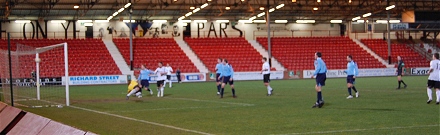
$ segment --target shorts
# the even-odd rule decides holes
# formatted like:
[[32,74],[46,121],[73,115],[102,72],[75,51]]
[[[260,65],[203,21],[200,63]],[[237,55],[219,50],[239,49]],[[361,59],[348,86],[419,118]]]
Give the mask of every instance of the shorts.
[[440,81],[435,81],[435,85],[434,88],[436,89],[440,89]]
[[427,85],[428,88],[440,88],[440,82],[438,81],[428,80]]
[[324,73],[318,73],[316,76],[316,85],[319,86],[325,86],[326,76],[326,74]]
[[402,71],[397,71],[397,76],[402,76]]
[[347,78],[347,83],[354,84],[355,84],[355,79],[354,77],[353,79],[354,75],[348,75]]
[[166,75],[168,81],[169,80],[171,79],[171,75]]
[[221,80],[218,79],[220,75],[220,73],[216,73],[216,82],[220,82]]
[[270,74],[264,74],[263,77],[263,82],[265,83],[269,83],[270,81]]
[[141,84],[143,88],[145,87],[149,87],[149,80],[141,80]]
[[158,80],[157,83],[157,87],[162,87],[160,86],[164,84],[164,80]]
[[229,84],[229,85],[233,85],[234,81],[232,80],[233,81],[228,81],[232,78],[229,76],[224,76],[220,79],[224,80],[222,82],[226,84],[230,83]]

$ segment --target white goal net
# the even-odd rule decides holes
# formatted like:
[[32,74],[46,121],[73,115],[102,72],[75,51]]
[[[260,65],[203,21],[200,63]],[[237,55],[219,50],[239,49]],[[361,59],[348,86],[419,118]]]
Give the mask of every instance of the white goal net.
[[[46,46],[36,43],[29,43],[30,45],[17,44],[16,46],[11,47],[11,52],[10,56],[11,64],[9,64],[9,56],[7,50],[0,50],[0,73],[3,97],[3,100],[7,103],[15,103],[13,104],[27,107],[51,107],[69,105],[69,88],[68,83],[62,83],[62,77],[69,77],[68,68],[68,62],[67,43],[63,43],[54,45]],[[10,65],[12,70],[8,70]]]

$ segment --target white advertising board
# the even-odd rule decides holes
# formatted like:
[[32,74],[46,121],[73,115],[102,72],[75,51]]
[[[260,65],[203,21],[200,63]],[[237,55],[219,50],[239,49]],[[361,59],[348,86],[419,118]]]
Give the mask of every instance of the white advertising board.
[[[359,69],[359,77],[380,76],[392,76],[396,75],[396,68],[376,68],[374,69]],[[327,74],[327,78],[332,78],[345,77],[347,76],[345,72],[344,74],[345,69],[342,69],[338,70],[328,70]],[[314,72],[314,70],[304,70],[303,73],[303,78],[311,78]]]
[[[181,81],[184,82],[199,82],[206,81],[206,74],[204,73],[183,73],[179,76],[181,77]],[[156,75],[152,75],[151,77],[150,75],[150,83],[156,83],[157,81],[157,77]],[[172,74],[171,77],[171,81],[173,82],[177,82],[178,79],[177,78],[176,74]]]
[[[108,84],[126,84],[127,82],[127,76],[125,75],[101,75],[99,76],[69,76],[69,85],[91,85]],[[62,77],[62,85],[65,85],[66,79],[66,77]]]
[[421,67],[419,68],[412,68],[411,71],[411,75],[424,75],[428,74],[429,70],[429,68],[428,67],[424,68],[425,67]]
[[[261,72],[234,72],[234,80],[262,80],[263,78],[263,74],[262,76]],[[271,71],[270,75],[270,79],[274,80],[275,79],[283,79],[284,75],[284,72],[282,71]]]

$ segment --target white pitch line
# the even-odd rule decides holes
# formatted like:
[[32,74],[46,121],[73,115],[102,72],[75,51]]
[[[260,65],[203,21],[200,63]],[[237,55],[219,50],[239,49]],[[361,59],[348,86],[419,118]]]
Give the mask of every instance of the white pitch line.
[[107,112],[129,112],[144,111],[154,111],[167,110],[171,110],[186,109],[197,109],[212,108],[223,108],[236,107],[240,107],[238,106],[218,106],[216,107],[188,107],[172,108],[160,108],[144,109],[133,110],[125,111],[104,111]]
[[[125,119],[130,120],[131,120],[148,124],[152,124],[153,125],[165,127],[174,129],[179,130],[190,132],[197,133],[197,134],[210,135],[214,135],[212,134],[203,132],[199,131],[198,131],[187,129],[182,128],[169,125],[153,122],[142,120],[137,119],[123,116],[109,113],[99,111],[85,108],[73,106],[71,106],[71,105],[67,107],[69,107],[86,111],[88,111],[101,114],[107,115],[111,116]],[[41,101],[49,103],[54,103],[54,102],[43,100],[39,100]],[[22,95],[21,97],[23,97]]]
[[322,134],[335,133],[352,132],[375,130],[385,130],[400,129],[417,128],[427,127],[431,127],[440,126],[440,125],[421,125],[419,126],[415,126],[397,127],[392,127],[376,128],[364,129],[360,129],[342,130],[325,131],[311,132],[297,133],[279,134],[271,134],[274,135],[296,135],[313,134]]
[[140,122],[153,125],[165,127],[174,129],[179,130],[195,133],[199,134],[208,135],[214,135],[212,134],[203,132],[199,131],[198,131],[187,129],[182,128],[169,125],[153,122],[142,120],[137,119],[129,117],[118,115],[110,113],[103,112],[95,110],[80,107],[72,106],[68,106],[77,109],[78,109],[86,111],[94,112],[95,113],[107,115],[124,119]]
[[169,99],[185,100],[189,101],[204,102],[218,103],[227,104],[235,105],[246,106],[255,106],[255,104],[242,103],[226,102],[219,101],[205,100],[196,99],[188,98],[177,98],[167,97],[163,97]]

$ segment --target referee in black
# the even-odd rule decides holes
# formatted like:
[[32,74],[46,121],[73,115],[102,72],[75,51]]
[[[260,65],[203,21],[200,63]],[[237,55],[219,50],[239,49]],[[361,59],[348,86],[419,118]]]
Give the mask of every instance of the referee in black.
[[32,76],[31,81],[31,86],[36,87],[37,86],[36,82],[37,84],[36,80],[37,82],[36,78],[37,79],[35,70],[34,69],[31,73],[31,78]]
[[404,88],[408,87],[407,86],[406,84],[402,79],[403,74],[404,76],[404,65],[405,65],[403,61],[400,56],[397,56],[398,62],[397,69],[396,73],[397,71],[398,86],[396,89],[400,89],[401,87],[401,83],[405,84],[404,85]]

